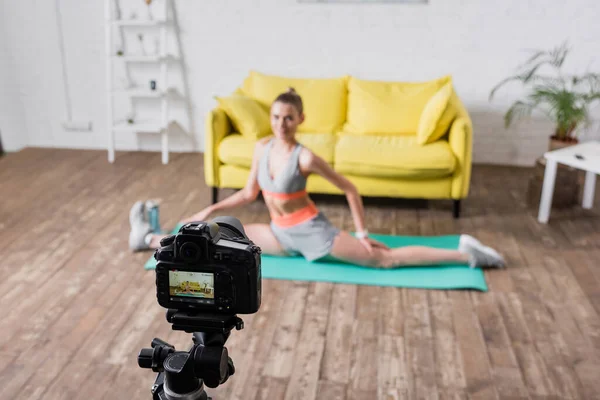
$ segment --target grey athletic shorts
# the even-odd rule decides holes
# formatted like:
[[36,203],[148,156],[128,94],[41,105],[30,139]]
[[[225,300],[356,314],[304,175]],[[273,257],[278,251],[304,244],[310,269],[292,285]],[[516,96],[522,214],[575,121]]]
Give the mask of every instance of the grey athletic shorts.
[[275,236],[285,251],[292,255],[301,255],[309,261],[313,261],[328,255],[331,251],[335,237],[341,231],[333,225],[320,211],[315,217],[309,220],[291,227],[282,228],[271,222],[270,227]]

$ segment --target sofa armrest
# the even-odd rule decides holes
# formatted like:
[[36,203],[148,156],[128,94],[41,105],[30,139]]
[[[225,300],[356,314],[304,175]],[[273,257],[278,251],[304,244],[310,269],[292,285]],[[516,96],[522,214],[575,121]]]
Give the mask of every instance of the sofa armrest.
[[218,148],[220,143],[226,135],[232,132],[232,125],[225,111],[216,107],[208,113],[205,122],[205,138],[204,161],[204,170],[206,185],[214,187],[219,187],[219,168],[220,164],[218,156]]
[[451,193],[451,198],[457,200],[467,197],[469,191],[472,163],[472,122],[468,116],[463,115],[454,120],[450,128],[448,139],[451,148],[458,161],[456,169],[452,178]]

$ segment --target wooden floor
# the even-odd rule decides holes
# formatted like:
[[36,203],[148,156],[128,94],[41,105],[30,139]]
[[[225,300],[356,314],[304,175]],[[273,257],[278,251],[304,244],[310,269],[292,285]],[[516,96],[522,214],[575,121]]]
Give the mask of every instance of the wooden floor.
[[[450,202],[434,201],[426,208],[386,201],[365,201],[369,230],[380,233],[436,235],[469,232],[505,252],[510,263],[506,270],[485,271],[490,292],[422,290],[319,283],[264,280],[263,306],[257,314],[242,316],[247,328],[233,332],[227,345],[238,371],[224,386],[207,391],[217,399],[585,399],[600,398],[600,195],[593,210],[553,210],[548,226],[537,224],[536,211],[528,208],[525,199],[530,169],[475,165],[470,198],[463,202],[463,218],[452,220]],[[159,153],[119,153],[115,164],[108,164],[105,152],[44,149],[27,149],[0,158],[0,299],[2,307],[0,322],[0,399],[149,399],[156,373],[137,367],[137,353],[157,336],[187,351],[191,335],[172,330],[155,298],[154,273],[141,267],[151,253],[132,254],[127,247],[129,206],[136,200],[160,196],[162,225],[167,227],[209,203],[209,191],[203,183],[201,154],[173,154],[169,165],[161,165]],[[352,230],[352,220],[343,197],[317,198],[317,203],[337,226]],[[246,222],[268,222],[265,206],[258,201],[244,209],[227,212]]]

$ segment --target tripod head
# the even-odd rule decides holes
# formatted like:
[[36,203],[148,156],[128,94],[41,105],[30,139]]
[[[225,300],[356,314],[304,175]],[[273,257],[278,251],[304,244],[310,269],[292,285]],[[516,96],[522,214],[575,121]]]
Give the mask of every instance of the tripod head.
[[143,348],[138,355],[138,365],[142,368],[148,368],[159,373],[151,390],[154,400],[210,400],[204,390],[204,384],[209,387],[214,388],[226,382],[229,377],[235,373],[235,368],[227,350],[224,345],[234,327],[238,330],[243,329],[243,321],[235,315],[204,314],[197,314],[171,309],[167,310],[167,320],[172,323],[173,329],[193,333],[193,344],[189,351],[176,351],[173,345],[156,338],[151,342],[151,348]]

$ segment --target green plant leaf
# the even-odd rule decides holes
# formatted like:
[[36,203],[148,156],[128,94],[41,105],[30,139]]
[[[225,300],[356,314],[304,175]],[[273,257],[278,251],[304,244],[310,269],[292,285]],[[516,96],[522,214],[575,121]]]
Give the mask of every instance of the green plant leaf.
[[520,69],[525,67],[529,65],[540,58],[547,55],[547,51],[543,50],[537,50],[530,58],[518,67]]
[[594,92],[596,93],[583,94],[582,96],[584,100],[586,103],[590,103],[596,100],[600,100],[600,92]]
[[504,117],[505,124],[505,128],[507,128],[517,119],[523,118],[525,116],[530,116],[535,105],[521,101],[517,101],[509,108]]
[[[490,101],[494,95],[501,87],[510,82],[521,82],[529,93],[524,101],[517,101],[510,106],[504,117],[505,127],[509,127],[515,120],[525,117],[530,116],[534,109],[539,109],[555,123],[557,135],[572,135],[575,128],[584,122],[590,121],[588,109],[593,101],[600,100],[600,74],[588,73],[581,75],[565,75],[560,71],[570,51],[568,44],[566,42],[550,50],[537,51],[526,60],[519,68],[517,73],[501,81],[491,91],[489,97]],[[556,76],[540,73],[543,66],[553,66]]]
[[577,83],[579,84],[583,84],[588,85],[589,89],[590,87],[592,91],[600,91],[600,74],[588,73],[587,73],[579,77],[575,77],[573,78],[577,78]]
[[518,76],[513,76],[506,78],[497,84],[491,91],[489,95],[489,100],[492,100],[493,97],[497,91],[498,90],[504,85],[509,82],[514,81],[522,81],[522,77]]
[[491,100],[495,94],[501,87],[510,82],[515,81],[525,83],[523,84],[538,82],[542,82],[547,85],[563,86],[564,82],[564,79],[557,77],[551,77],[547,76],[535,75],[535,71],[533,70],[524,74],[511,76],[504,79],[495,86],[491,91],[489,96],[489,100]]
[[552,64],[557,67],[561,67],[563,64],[570,50],[567,42],[564,42],[562,45],[556,48],[551,52],[552,58]]

